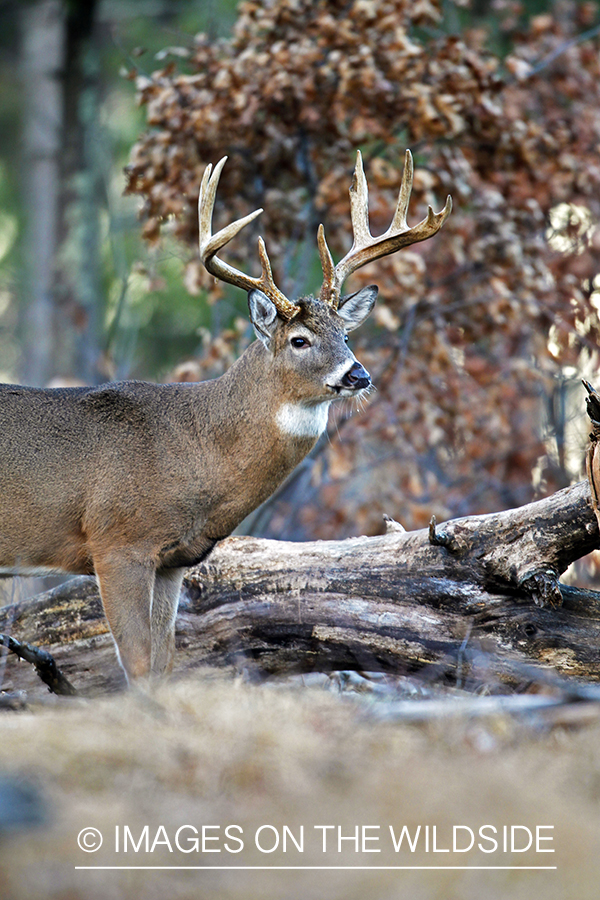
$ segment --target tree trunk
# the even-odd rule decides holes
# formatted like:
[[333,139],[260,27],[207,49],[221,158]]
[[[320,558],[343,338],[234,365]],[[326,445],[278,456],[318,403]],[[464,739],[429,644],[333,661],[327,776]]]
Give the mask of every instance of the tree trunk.
[[24,344],[21,378],[29,384],[45,385],[57,376],[61,381],[79,379],[92,384],[99,379],[98,309],[101,301],[99,212],[101,193],[98,123],[99,64],[94,29],[96,0],[80,0],[68,4],[57,0],[38,0],[25,5],[21,16],[23,37],[22,63],[25,98],[24,161],[27,226],[26,251],[28,273],[25,284],[22,325]]
[[[523,664],[542,663],[565,675],[600,681],[600,594],[559,585],[558,578],[571,562],[599,546],[599,532],[586,481],[515,510],[451,520],[442,526],[407,533],[391,522],[387,535],[305,543],[289,543],[243,537],[229,538],[217,546],[205,563],[189,571],[178,620],[176,672],[203,666],[244,668],[257,675],[350,669],[407,673],[435,664],[449,678],[461,677],[475,653],[485,653],[489,676],[514,685],[527,678]],[[0,631],[50,650],[62,671],[77,689],[90,694],[115,689],[123,684],[93,578],[79,578],[46,594],[0,610]],[[28,665],[5,659],[4,690],[24,689],[42,691]]]
[[53,341],[55,318],[54,288],[60,214],[60,154],[64,112],[63,94],[61,80],[65,49],[65,16],[60,0],[42,0],[28,5],[22,16],[23,40],[22,63],[25,92],[24,162],[27,219],[26,260],[27,275],[25,293],[24,348],[22,374],[30,384],[44,385],[53,374]]

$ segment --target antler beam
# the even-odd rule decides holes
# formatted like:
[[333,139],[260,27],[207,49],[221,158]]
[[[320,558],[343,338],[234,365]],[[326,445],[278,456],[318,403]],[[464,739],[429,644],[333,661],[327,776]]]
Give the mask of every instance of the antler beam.
[[377,238],[370,233],[368,207],[368,187],[363,168],[361,152],[357,151],[357,160],[350,191],[351,219],[354,239],[352,248],[338,264],[334,265],[325,237],[323,226],[319,226],[318,243],[324,279],[320,292],[320,299],[337,309],[343,283],[355,270],[374,260],[393,253],[402,248],[431,237],[439,231],[452,209],[452,202],[449,194],[442,212],[436,213],[429,206],[426,218],[412,228],[408,227],[406,218],[413,180],[413,165],[412,154],[407,149],[401,187],[392,223],[386,232]]
[[217,164],[213,172],[211,163],[206,167],[201,184],[198,207],[199,217],[199,250],[201,260],[208,272],[222,281],[232,284],[248,291],[254,289],[261,290],[274,304],[281,316],[288,320],[292,318],[300,311],[300,307],[289,301],[274,283],[271,266],[263,239],[259,237],[258,248],[262,271],[261,278],[254,278],[234,268],[216,256],[217,252],[237,235],[243,228],[260,214],[263,210],[259,209],[228,225],[213,235],[212,230],[212,219],[217,189],[221,173],[227,159],[226,155]]

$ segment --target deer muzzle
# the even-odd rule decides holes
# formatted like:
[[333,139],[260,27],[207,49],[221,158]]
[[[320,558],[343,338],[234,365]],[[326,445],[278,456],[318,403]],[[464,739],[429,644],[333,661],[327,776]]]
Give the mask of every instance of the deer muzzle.
[[368,372],[359,362],[355,362],[342,378],[341,383],[345,388],[349,388],[356,391],[364,389],[370,386],[371,382],[371,378]]

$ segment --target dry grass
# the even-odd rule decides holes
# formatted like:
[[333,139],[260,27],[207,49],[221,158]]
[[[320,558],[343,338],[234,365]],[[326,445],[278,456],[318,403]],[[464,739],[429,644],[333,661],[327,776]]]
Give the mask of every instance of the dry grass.
[[[600,813],[600,725],[541,733],[503,718],[475,722],[452,720],[427,728],[379,722],[369,715],[367,704],[315,688],[251,686],[209,676],[163,687],[152,702],[124,695],[100,701],[78,702],[0,717],[0,771],[32,781],[45,797],[49,817],[46,826],[13,834],[0,841],[0,896],[9,900],[153,900],[157,898],[310,898],[444,900],[522,900],[543,896],[547,900],[586,900],[598,897]],[[453,825],[554,825],[554,854],[393,852],[388,828],[438,826],[438,846],[446,846]],[[313,865],[557,865],[556,871],[253,870],[249,871],[78,871],[76,865]],[[215,836],[234,823],[242,827],[245,846],[240,854],[225,852],[223,839],[207,846],[222,848],[220,853],[179,853],[173,842],[179,826],[221,825],[207,834]],[[342,825],[344,835],[352,835],[356,825],[381,826],[366,833],[380,838],[381,853],[356,853],[348,840],[339,854],[336,838],[323,854],[321,834],[314,825]],[[175,850],[159,844],[153,853],[114,853],[115,825],[128,825],[136,839],[148,824],[151,842],[162,824]],[[286,852],[260,853],[254,846],[254,831],[264,824],[289,827],[296,838],[304,825],[304,853],[289,844]],[[89,825],[104,833],[104,844],[98,853],[85,853],[76,846],[77,834]],[[263,832],[265,848],[272,839],[272,832]]]

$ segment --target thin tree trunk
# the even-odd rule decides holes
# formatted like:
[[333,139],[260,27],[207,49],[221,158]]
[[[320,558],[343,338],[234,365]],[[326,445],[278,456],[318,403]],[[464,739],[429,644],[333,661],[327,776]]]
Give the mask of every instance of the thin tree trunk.
[[24,352],[21,376],[28,384],[45,385],[54,378],[82,380],[87,383],[98,381],[99,344],[98,331],[100,296],[100,247],[99,208],[101,201],[100,150],[98,126],[99,61],[94,32],[95,0],[82,0],[69,4],[56,0],[39,0],[24,5],[22,13],[22,67],[26,101],[24,139],[24,182],[27,216],[25,310],[23,325]]
[[64,10],[60,0],[40,0],[24,6],[22,14],[22,68],[25,93],[25,112],[23,173],[27,215],[25,304],[23,378],[33,385],[45,385],[53,373],[53,359],[55,267],[60,215],[60,154],[64,114],[64,107],[61,75],[64,63],[66,34]]

